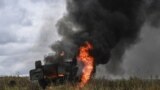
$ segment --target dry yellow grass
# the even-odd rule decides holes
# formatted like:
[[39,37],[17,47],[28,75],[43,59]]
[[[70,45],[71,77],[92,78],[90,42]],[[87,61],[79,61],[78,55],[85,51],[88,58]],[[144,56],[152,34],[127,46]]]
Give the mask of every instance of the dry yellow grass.
[[[72,85],[68,83],[63,85],[55,86],[53,86],[53,85],[47,88],[46,90],[160,90],[160,80],[156,79],[156,80],[151,79],[149,80],[143,80],[136,78],[131,78],[128,80],[123,79],[119,80],[109,80],[99,79],[91,80],[90,83],[83,88],[82,89],[78,89],[77,87]],[[27,77],[1,77],[0,80],[0,90],[42,90],[36,82],[34,82],[34,83],[30,81]]]

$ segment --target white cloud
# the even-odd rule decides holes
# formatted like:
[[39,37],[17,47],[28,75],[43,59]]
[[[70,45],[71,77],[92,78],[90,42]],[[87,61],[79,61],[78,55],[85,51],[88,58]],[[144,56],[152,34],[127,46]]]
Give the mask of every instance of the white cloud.
[[[44,55],[48,53],[49,52],[51,52],[48,46],[50,44],[57,39],[58,39],[58,35],[56,34],[56,30],[55,25],[58,19],[62,17],[65,12],[65,0],[13,0],[15,1],[9,0],[5,0],[4,3],[0,2],[0,5],[3,4],[3,8],[0,7],[0,58],[0,75],[7,75],[14,74],[17,72],[19,72],[23,74],[27,74],[29,70],[30,69],[34,67],[34,61],[38,59],[43,59]],[[49,44],[45,44],[41,46],[38,45],[42,43],[41,41],[40,43],[40,38],[44,31],[41,29],[45,28],[43,29],[48,30],[45,34],[45,35],[50,36],[46,38],[48,42],[45,42]],[[47,26],[52,28],[50,28],[46,29]],[[45,24],[47,23],[53,23],[51,24]],[[49,19],[52,18],[52,20]],[[54,30],[49,30],[52,29]]]

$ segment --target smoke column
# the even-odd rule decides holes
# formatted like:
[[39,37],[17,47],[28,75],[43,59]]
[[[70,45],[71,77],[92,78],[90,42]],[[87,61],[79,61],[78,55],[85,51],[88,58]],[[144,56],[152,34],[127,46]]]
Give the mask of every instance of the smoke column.
[[[158,0],[104,0],[67,0],[67,14],[57,23],[58,33],[62,38],[62,40],[61,41],[57,41],[56,43],[52,45],[52,49],[56,52],[59,52],[64,51],[66,54],[66,59],[68,59],[73,58],[78,51],[78,48],[86,41],[88,41],[93,44],[92,56],[93,55],[94,56],[96,65],[101,64],[105,64],[110,60],[111,60],[112,64],[113,62],[115,67],[119,67],[121,62],[122,62],[123,55],[126,49],[129,48],[139,40],[138,36],[142,26],[146,20],[146,18],[149,18],[153,20],[152,24],[153,23],[158,23],[152,18],[153,14],[154,13],[158,11],[159,6],[154,4],[157,4]],[[111,71],[116,72],[116,68],[112,68]]]

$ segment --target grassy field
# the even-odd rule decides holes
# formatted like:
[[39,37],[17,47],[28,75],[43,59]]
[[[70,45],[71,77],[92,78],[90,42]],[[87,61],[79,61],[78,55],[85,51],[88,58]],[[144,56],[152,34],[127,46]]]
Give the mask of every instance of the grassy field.
[[[131,78],[128,80],[123,79],[119,80],[109,80],[99,79],[91,80],[90,83],[83,88],[81,89],[76,88],[76,86],[73,86],[69,84],[62,85],[56,86],[52,86],[47,88],[46,90],[160,90],[160,80],[156,79],[158,80],[151,80],[153,79],[147,80],[143,80],[136,78]],[[42,90],[36,82],[30,82],[30,80],[26,77],[0,77],[0,90]]]

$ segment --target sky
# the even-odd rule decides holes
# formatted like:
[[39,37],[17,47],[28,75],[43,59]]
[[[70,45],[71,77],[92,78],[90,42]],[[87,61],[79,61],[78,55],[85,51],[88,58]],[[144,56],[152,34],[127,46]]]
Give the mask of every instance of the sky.
[[28,74],[29,70],[33,68],[34,68],[34,61],[39,60],[39,59],[43,60],[44,55],[53,51],[50,50],[50,45],[55,41],[59,39],[59,37],[55,31],[56,29],[56,23],[58,19],[62,17],[66,10],[65,7],[65,0],[0,0],[0,75],[14,75],[18,73],[21,74]]
[[[66,14],[66,7],[65,0],[0,0],[0,76],[3,75],[14,75],[18,74],[25,75],[29,73],[29,70],[34,68],[34,62],[37,60],[43,60],[44,56],[53,51],[50,49],[50,45],[54,43],[55,41],[60,39],[56,31],[56,24],[58,20]],[[143,76],[160,75],[160,69],[159,71],[160,65],[160,32],[159,27],[154,27],[150,26],[149,21],[143,25],[140,35],[140,39],[139,42],[131,47],[132,48],[127,49],[123,58],[122,67],[125,72],[123,75],[138,76]],[[96,72],[101,74],[97,74],[97,76],[102,76],[111,75],[105,70],[106,66],[107,65],[99,65]]]

